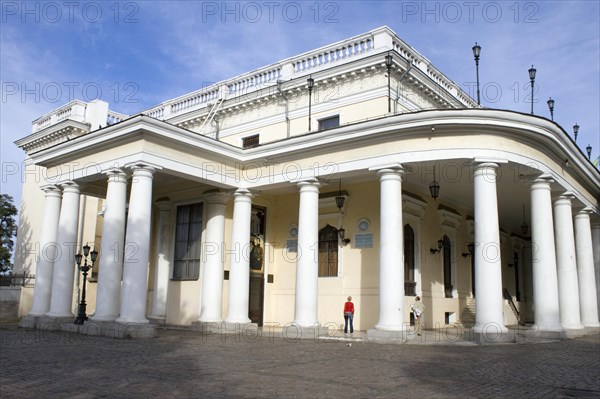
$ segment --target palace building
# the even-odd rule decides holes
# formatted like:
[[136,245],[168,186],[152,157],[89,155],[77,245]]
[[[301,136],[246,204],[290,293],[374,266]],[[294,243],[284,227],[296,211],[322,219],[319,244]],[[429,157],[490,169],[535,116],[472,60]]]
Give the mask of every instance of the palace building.
[[117,114],[105,101],[73,101],[33,121],[31,134],[15,142],[27,155],[20,216],[15,271],[35,273],[35,288],[24,290],[20,307],[25,326],[37,326],[42,319],[72,322],[77,312],[83,277],[76,266],[75,255],[87,243],[99,252],[86,283],[88,323],[195,326],[216,323],[340,328],[346,296],[352,296],[356,307],[354,326],[376,340],[412,330],[410,305],[418,294],[425,305],[425,329],[457,326],[478,333],[507,333],[513,325],[532,325],[540,332],[562,336],[575,335],[599,326],[600,224],[600,174],[561,126],[543,117],[518,112],[480,107],[468,94],[386,26],[207,86],[134,115]]

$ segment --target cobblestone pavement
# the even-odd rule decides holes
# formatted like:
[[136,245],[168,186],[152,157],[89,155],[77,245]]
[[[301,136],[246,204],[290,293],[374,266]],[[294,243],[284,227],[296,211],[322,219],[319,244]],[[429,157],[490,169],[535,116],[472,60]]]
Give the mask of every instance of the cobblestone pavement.
[[12,324],[4,324],[0,330],[0,397],[5,399],[38,397],[49,398],[260,398],[425,398],[444,397],[455,398],[588,397],[598,398],[600,394],[600,338],[598,334],[565,341],[531,344],[509,344],[488,346],[462,345],[402,345],[353,342],[302,340],[265,337],[253,339],[236,336],[201,336],[190,331],[160,330],[157,339],[121,340],[57,332],[20,329]]

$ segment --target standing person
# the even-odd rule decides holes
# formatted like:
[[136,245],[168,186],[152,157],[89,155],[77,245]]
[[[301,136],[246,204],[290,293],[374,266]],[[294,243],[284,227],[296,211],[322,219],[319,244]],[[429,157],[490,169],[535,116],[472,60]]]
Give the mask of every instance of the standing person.
[[348,324],[350,324],[350,333],[353,334],[353,323],[354,309],[354,305],[352,302],[352,297],[348,295],[347,300],[347,301],[344,306],[344,317],[345,321],[344,334],[346,335],[348,331]]
[[421,320],[425,309],[425,305],[420,301],[420,297],[416,295],[415,302],[416,303],[411,304],[411,308],[413,312],[415,321],[415,331],[419,337],[421,334]]

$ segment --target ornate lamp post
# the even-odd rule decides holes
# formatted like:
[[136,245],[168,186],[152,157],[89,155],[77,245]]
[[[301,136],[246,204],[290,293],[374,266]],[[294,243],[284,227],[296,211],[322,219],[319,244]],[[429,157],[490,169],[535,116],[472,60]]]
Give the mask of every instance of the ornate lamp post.
[[554,103],[556,102],[550,97],[548,101],[547,102],[548,107],[551,115],[551,120],[553,121]]
[[591,160],[591,154],[592,148],[590,144],[588,144],[587,148],[586,146],[586,150],[588,157],[588,159]]
[[528,70],[531,83],[531,112],[532,116],[534,114],[533,110],[534,98],[534,83],[536,75],[536,70],[533,66]]
[[[81,301],[79,305],[77,318],[75,319],[74,324],[82,325],[88,318],[86,314],[86,304],[85,300],[86,294],[86,282],[88,271],[92,268],[95,261],[97,259],[98,253],[96,250],[90,251],[90,247],[87,243],[83,248],[84,252],[82,256],[81,252],[76,255],[76,262],[79,269],[83,274],[83,285],[82,292]],[[88,255],[91,262],[88,265]],[[81,265],[82,259],[84,262],[83,266]]]
[[385,57],[385,64],[387,69],[388,91],[388,113],[391,113],[391,80],[390,82],[391,76],[391,68],[393,59],[389,52],[388,53]]
[[579,125],[576,123],[573,127],[574,137],[574,141],[576,142],[578,134],[579,129]]
[[476,67],[476,78],[477,98],[477,102],[479,106],[480,104],[480,94],[479,79],[479,75],[478,68],[481,49],[481,45],[480,47],[476,42],[472,49],[475,61]]
[[308,130],[310,133],[311,129],[311,114],[312,92],[314,85],[314,79],[310,76],[307,80],[308,87],[309,91],[309,106],[308,125]]

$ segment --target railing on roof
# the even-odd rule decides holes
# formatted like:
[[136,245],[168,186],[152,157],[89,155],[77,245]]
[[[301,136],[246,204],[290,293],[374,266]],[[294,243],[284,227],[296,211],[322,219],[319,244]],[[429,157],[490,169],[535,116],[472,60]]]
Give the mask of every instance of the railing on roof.
[[86,103],[75,99],[64,106],[52,111],[45,115],[37,119],[32,122],[32,134],[67,119],[74,120],[80,122],[85,122],[85,112],[87,107]]
[[365,35],[362,37],[326,48],[308,55],[302,56],[291,61],[294,73],[306,71],[320,66],[334,63],[338,61],[347,59],[357,55],[365,53],[374,49],[374,42],[371,35]]
[[108,110],[107,116],[106,125],[112,125],[120,122],[128,118],[128,116],[124,114],[122,114],[112,111]]

